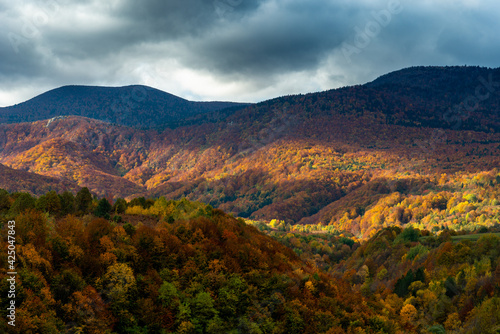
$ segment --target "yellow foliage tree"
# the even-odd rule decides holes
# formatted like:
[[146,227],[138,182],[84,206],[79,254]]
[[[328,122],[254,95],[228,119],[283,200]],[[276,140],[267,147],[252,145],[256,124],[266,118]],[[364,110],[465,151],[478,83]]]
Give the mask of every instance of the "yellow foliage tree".
[[411,304],[407,304],[401,309],[400,314],[401,316],[403,321],[409,324],[413,324],[413,321],[417,318],[418,314],[418,312],[416,308]]

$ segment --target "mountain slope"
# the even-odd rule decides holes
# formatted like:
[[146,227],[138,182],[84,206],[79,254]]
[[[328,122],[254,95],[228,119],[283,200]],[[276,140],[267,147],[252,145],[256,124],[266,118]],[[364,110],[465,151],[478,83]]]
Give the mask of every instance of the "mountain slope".
[[296,115],[307,118],[329,117],[340,114],[343,118],[368,119],[380,124],[389,124],[413,127],[421,127],[488,132],[500,132],[500,68],[493,69],[474,67],[414,67],[388,74],[368,84],[330,90],[322,92],[281,97],[253,105],[228,117],[229,121],[236,121],[242,117],[248,120],[269,120],[269,111],[279,110],[289,117]]
[[186,119],[204,113],[233,107],[237,108],[249,105],[229,102],[192,102],[147,86],[134,85],[123,87],[65,86],[49,91],[23,103],[0,109],[0,123],[10,123],[29,122],[47,119],[54,117],[74,115],[92,118],[121,125],[140,127],[174,126]]
[[[0,322],[0,332],[13,333],[76,332],[83,328],[86,333],[127,333],[140,331],[150,333],[301,333],[305,334],[328,333],[395,333],[400,326],[399,316],[393,312],[380,315],[384,305],[371,301],[351,289],[345,280],[336,279],[302,260],[290,249],[242,221],[203,204],[186,201],[166,201],[159,199],[153,205],[162,213],[154,216],[122,215],[127,223],[116,223],[89,215],[82,217],[56,217],[29,210],[16,216],[16,237],[18,241],[19,274],[15,279],[23,287],[16,296],[16,307],[23,312],[16,313],[16,327],[9,331],[4,310]],[[0,275],[0,293],[7,294],[9,287],[6,274],[4,270]],[[5,311],[8,306],[8,299],[2,298],[0,305]],[[9,243],[1,238],[0,247],[6,248]],[[141,223],[130,224],[131,218]]]
[[490,132],[500,132],[500,68],[493,69],[478,67],[413,67],[390,73],[380,77],[374,81],[365,85],[365,87],[389,94],[391,100],[395,101],[395,109],[384,112],[388,115],[388,122],[395,124],[425,126],[441,128],[470,130]]
[[2,156],[1,161],[11,167],[65,180],[82,187],[88,187],[100,196],[109,195],[121,197],[145,191],[141,186],[122,178],[124,170],[132,168],[148,140],[146,133],[126,127],[112,126],[102,121],[72,116],[62,119],[56,119],[51,122],[43,121],[6,125],[0,125],[0,133],[6,142],[2,143],[0,150]]
[[59,178],[39,175],[34,173],[10,168],[0,163],[0,188],[12,192],[26,192],[38,195],[46,194],[48,191],[55,190],[61,192],[68,190],[74,193],[80,189],[76,184]]
[[[281,219],[290,223],[305,222],[337,224],[361,233],[370,229],[352,223],[340,224],[340,220],[347,212],[347,219],[353,219],[393,192],[422,194],[432,189],[441,191],[440,179],[445,173],[453,189],[460,186],[461,179],[473,178],[476,173],[492,171],[500,165],[500,133],[494,129],[496,125],[498,93],[493,93],[473,112],[478,114],[459,127],[443,122],[431,122],[440,118],[432,112],[452,107],[458,97],[455,91],[465,94],[478,83],[477,68],[462,68],[413,68],[389,75],[365,86],[350,87],[313,94],[280,97],[225,114],[207,113],[204,121],[159,132],[140,130],[75,116],[43,122],[0,125],[0,162],[10,167],[62,178],[89,188],[99,196],[124,197],[145,196],[178,199],[183,197],[207,203],[239,216],[257,219]],[[498,70],[480,69],[481,76],[495,78]],[[455,82],[456,72],[465,81]],[[371,224],[367,218],[362,224]],[[419,101],[427,103],[425,109]]]

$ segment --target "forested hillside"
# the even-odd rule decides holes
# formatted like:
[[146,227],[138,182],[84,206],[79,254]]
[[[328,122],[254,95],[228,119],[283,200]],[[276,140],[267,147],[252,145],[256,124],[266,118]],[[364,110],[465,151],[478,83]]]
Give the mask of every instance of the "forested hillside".
[[[289,224],[330,224],[340,231],[352,233],[361,238],[368,238],[382,228],[395,224],[403,226],[409,223],[428,229],[459,228],[473,229],[477,226],[491,226],[498,218],[498,167],[500,163],[500,134],[497,130],[499,92],[495,86],[498,70],[472,67],[421,68],[407,69],[384,76],[367,85],[343,88],[319,93],[282,97],[228,112],[203,113],[192,124],[164,130],[142,130],[75,116],[37,122],[0,125],[0,163],[11,168],[62,179],[76,187],[87,187],[98,196],[131,198],[139,196],[200,201],[238,216],[259,220],[279,219]],[[475,96],[478,91],[481,98],[474,108],[461,103]]]
[[[118,200],[112,206],[106,199],[94,200],[86,188],[75,194],[50,192],[38,198],[22,193],[11,194],[0,190],[0,213],[2,220],[2,236],[15,229],[16,269],[16,327],[6,327],[7,298],[2,298],[0,327],[3,332],[22,333],[55,333],[64,332],[97,333],[311,333],[338,333],[357,331],[368,333],[398,333],[403,326],[397,312],[381,314],[382,304],[367,299],[350,287],[347,281],[330,275],[301,261],[293,251],[245,223],[207,205],[184,200],[178,201],[135,199],[129,202]],[[0,255],[0,294],[6,296],[10,286],[6,276],[8,265],[6,251]],[[153,216],[134,213],[146,209],[157,210]],[[1,247],[7,249],[7,241],[2,237]],[[15,218],[15,226],[5,222]]]
[[[0,218],[2,235],[15,230],[16,261],[7,260],[6,252],[0,254],[0,294],[7,295],[10,286],[6,274],[9,264],[16,268],[16,327],[6,327],[7,298],[2,298],[1,331],[17,333],[52,333],[65,331],[87,333],[355,333],[496,333],[500,327],[500,225],[482,229],[480,234],[468,234],[447,229],[438,234],[414,228],[389,227],[381,230],[364,242],[334,231],[318,233],[291,232],[273,223],[269,227],[235,218],[205,204],[183,200],[135,198],[128,202],[120,198],[111,204],[106,198],[94,199],[86,187],[75,194],[50,192],[39,197],[0,190]],[[2,237],[0,246],[5,249],[9,243]],[[15,219],[15,225],[6,223]]]
[[0,108],[0,123],[11,123],[30,122],[62,116],[79,116],[91,118],[111,123],[142,128],[161,128],[178,126],[193,117],[202,114],[230,108],[241,108],[249,104],[229,102],[192,102],[162,91],[146,86],[135,85],[123,87],[65,86],[49,91],[30,100],[10,107]]
[[398,310],[407,328],[423,332],[427,329],[430,333],[497,333],[500,328],[500,232],[500,225],[497,223],[496,234],[468,235],[457,236],[453,230],[445,231],[437,236],[431,235],[426,231],[410,228],[403,230],[396,228],[387,228],[381,231],[366,243],[362,244],[349,259],[332,269],[335,274],[343,273],[342,277],[350,282],[354,289],[373,299],[382,301],[386,310]]

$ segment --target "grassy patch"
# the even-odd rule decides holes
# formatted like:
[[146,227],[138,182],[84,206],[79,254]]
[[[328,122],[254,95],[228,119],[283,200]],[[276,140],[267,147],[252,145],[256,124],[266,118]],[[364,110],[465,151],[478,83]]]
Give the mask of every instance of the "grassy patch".
[[500,233],[482,233],[480,234],[475,234],[463,235],[455,236],[451,237],[452,240],[456,242],[458,242],[464,240],[468,240],[475,241],[479,239],[480,237],[488,234],[492,234],[500,237]]

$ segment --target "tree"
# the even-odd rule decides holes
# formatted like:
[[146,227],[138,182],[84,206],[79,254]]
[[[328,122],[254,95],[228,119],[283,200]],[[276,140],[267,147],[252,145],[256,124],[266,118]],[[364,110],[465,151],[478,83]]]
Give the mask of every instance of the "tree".
[[398,236],[394,242],[396,243],[403,242],[417,242],[420,236],[420,231],[417,229],[412,228],[414,227],[408,227]]
[[[49,230],[45,216],[45,215],[38,211],[34,210],[28,210],[18,215],[16,219],[16,243],[17,242],[25,244],[32,243],[38,250],[45,245]],[[21,240],[17,240],[18,235]]]
[[483,303],[475,307],[471,313],[467,322],[464,327],[468,329],[467,333],[477,334],[488,333],[498,333],[500,330],[500,297],[495,297],[485,300]]
[[127,207],[127,202],[122,198],[118,198],[114,204],[111,210],[117,214],[121,214],[124,213]]
[[164,281],[162,285],[158,291],[158,299],[160,300],[164,307],[171,308],[171,309],[175,308],[175,304],[177,303],[174,303],[178,297],[178,293],[177,289],[174,284]]
[[61,215],[65,216],[66,215],[71,214],[75,212],[75,197],[72,192],[66,191],[59,195],[61,206]]
[[61,301],[63,304],[68,302],[72,294],[77,291],[82,291],[86,284],[79,274],[73,269],[65,269],[58,275],[53,278],[51,285],[51,289],[54,297],[57,301]]
[[10,212],[14,214],[19,214],[29,209],[34,209],[35,207],[36,200],[28,193],[20,193],[12,205],[10,209]]
[[61,211],[61,203],[60,198],[56,192],[54,191],[50,191],[44,195],[40,196],[36,202],[36,208],[42,211],[47,212],[52,215],[59,214]]
[[448,315],[446,322],[445,321],[444,325],[446,329],[447,330],[451,332],[459,329],[460,328],[462,323],[458,314],[458,313],[455,312]]
[[218,313],[214,306],[214,301],[208,292],[199,292],[193,299],[191,304],[191,308],[193,312],[193,319],[192,321],[195,326],[196,332],[202,333],[205,332],[206,327],[209,321],[217,315]]
[[92,196],[88,188],[84,186],[77,194],[75,200],[75,202],[77,214],[81,215],[89,213],[92,201]]
[[446,332],[445,328],[441,325],[434,325],[430,327],[429,326],[428,330],[430,333],[437,334],[446,334]]
[[110,214],[112,207],[108,200],[105,198],[104,198],[99,201],[97,206],[94,212],[95,216],[100,217],[107,219],[110,219]]
[[182,334],[191,334],[195,330],[195,326],[190,322],[188,321],[184,321],[186,322],[182,322],[179,326],[177,333]]
[[76,327],[70,332],[76,332],[80,331],[84,328],[86,333],[109,333],[112,328],[115,321],[98,292],[92,286],[88,286],[82,291],[77,291],[72,294],[70,304],[65,308],[66,312],[66,318],[72,321],[68,323]]
[[11,204],[9,196],[9,193],[5,190],[4,189],[0,189],[0,211],[7,210],[10,208]]
[[407,304],[401,309],[400,314],[402,318],[402,319],[405,323],[412,324],[415,319],[417,318],[418,314],[417,309],[411,304]]
[[145,209],[147,209],[154,205],[155,201],[151,199],[145,199],[145,197],[140,197],[132,199],[128,204],[128,207],[139,206],[140,206]]
[[121,263],[116,263],[111,265],[104,276],[104,280],[106,284],[106,292],[109,298],[114,302],[125,302],[127,294],[132,287],[135,286],[136,281],[134,276],[133,271],[127,264]]

